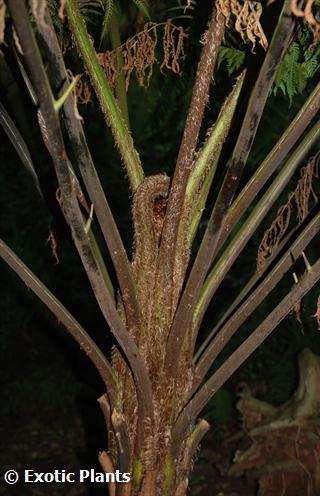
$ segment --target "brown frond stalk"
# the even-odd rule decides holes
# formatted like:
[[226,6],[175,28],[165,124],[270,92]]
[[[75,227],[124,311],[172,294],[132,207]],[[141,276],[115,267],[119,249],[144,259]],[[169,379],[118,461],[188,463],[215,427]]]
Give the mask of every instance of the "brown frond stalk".
[[232,313],[229,318],[216,329],[215,335],[212,340],[208,342],[206,347],[196,366],[193,391],[197,389],[205,377],[217,357],[240,327],[249,317],[271,291],[275,288],[286,272],[288,272],[292,266],[299,257],[301,253],[312,241],[319,231],[320,227],[320,214],[317,214],[292,245],[289,251],[286,252],[272,270],[265,277],[256,288]]
[[31,5],[32,13],[34,17],[37,22],[38,23],[44,26],[45,26],[45,19],[44,21],[46,11],[47,9],[47,0],[31,0]]
[[38,99],[42,116],[46,125],[50,147],[57,177],[62,192],[64,212],[72,232],[73,239],[90,282],[96,298],[105,319],[125,353],[134,375],[140,413],[139,417],[138,432],[139,443],[143,438],[143,425],[146,418],[153,418],[152,394],[150,381],[144,364],[132,337],[128,332],[116,309],[114,302],[107,288],[97,261],[92,252],[90,241],[84,227],[83,218],[72,185],[67,156],[61,131],[59,119],[54,107],[54,100],[41,57],[30,23],[26,6],[18,0],[8,0],[8,4],[29,70],[32,83]]
[[[66,126],[77,163],[91,201],[95,208],[95,212],[116,271],[125,309],[125,317],[129,328],[132,334],[138,334],[141,321],[140,309],[137,301],[136,290],[129,261],[109,205],[104,193],[89,150],[81,123],[77,117],[76,102],[69,98],[64,105],[64,110],[66,121]],[[68,75],[49,12],[45,16],[46,26],[37,25],[47,47],[48,57],[52,70],[56,87],[63,93],[68,86]]]
[[217,249],[219,250],[238,221],[246,210],[247,206],[251,204],[259,193],[263,186],[276,170],[278,166],[293,147],[320,109],[320,83],[318,83],[306,102],[287,129],[243,189],[232,204],[225,220]]
[[64,326],[68,332],[80,346],[94,365],[106,386],[109,400],[113,407],[117,404],[118,398],[118,386],[116,377],[109,363],[106,359],[101,351],[87,333],[62,304],[36,276],[11,250],[0,238],[0,256],[16,273],[20,278],[50,310]]

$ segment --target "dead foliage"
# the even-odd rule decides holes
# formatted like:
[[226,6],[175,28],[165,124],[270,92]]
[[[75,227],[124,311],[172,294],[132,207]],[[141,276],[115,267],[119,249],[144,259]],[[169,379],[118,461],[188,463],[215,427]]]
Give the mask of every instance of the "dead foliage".
[[314,39],[314,45],[319,41],[320,31],[320,22],[316,18],[314,11],[316,9],[314,0],[306,0],[303,6],[299,5],[298,4],[298,0],[291,0],[291,9],[294,15],[298,17],[303,18],[309,26],[313,33]]
[[319,178],[319,165],[320,151],[315,156],[311,158],[306,166],[302,168],[300,172],[301,176],[297,183],[295,190],[289,193],[287,203],[280,207],[274,220],[271,225],[264,234],[258,249],[257,260],[257,271],[261,273],[265,266],[267,259],[272,256],[287,231],[294,211],[296,214],[296,220],[298,225],[302,224],[309,213],[311,204],[318,203],[318,198],[314,190],[314,180]]
[[253,46],[252,50],[253,52],[257,41],[266,50],[268,47],[268,42],[260,23],[260,19],[263,9],[260,2],[248,0],[240,1],[242,0],[218,0],[216,3],[216,7],[217,15],[223,14],[226,20],[226,24],[229,28],[232,20],[235,30],[240,34],[241,38],[245,41],[249,40]]
[[126,83],[126,89],[128,89],[132,73],[135,73],[137,80],[141,86],[148,86],[152,73],[154,63],[158,63],[155,53],[158,43],[157,31],[161,26],[163,30],[162,44],[163,48],[163,60],[160,66],[161,71],[165,68],[171,70],[175,73],[180,74],[181,72],[179,61],[184,52],[183,49],[184,40],[187,36],[184,32],[182,27],[177,27],[169,21],[165,23],[146,23],[143,30],[132,37],[128,38],[126,42],[112,51],[101,52],[97,54],[100,64],[103,68],[110,85],[114,87],[116,79],[123,73]]

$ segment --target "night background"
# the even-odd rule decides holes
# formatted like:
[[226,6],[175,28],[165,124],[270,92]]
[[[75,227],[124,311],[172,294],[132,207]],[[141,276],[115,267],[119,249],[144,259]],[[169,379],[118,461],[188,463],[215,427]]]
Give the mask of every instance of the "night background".
[[[97,453],[106,448],[107,441],[104,420],[96,399],[104,392],[104,386],[92,365],[57,320],[6,264],[0,260],[0,392],[0,470],[13,468],[19,471],[26,467],[47,471],[57,468],[73,469],[95,467],[98,471]],[[46,207],[38,195],[28,171],[24,168],[6,134],[0,125],[0,215],[1,237],[79,321],[108,356],[114,341],[99,310],[55,198],[57,184],[51,159],[38,130],[35,107],[31,102],[10,47],[3,45],[0,60],[0,99],[28,145],[46,200]],[[236,404],[240,387],[247,383],[255,397],[277,406],[289,400],[298,385],[298,354],[306,348],[320,356],[320,336],[315,316],[320,289],[319,282],[303,300],[300,322],[292,312],[213,398],[202,415],[211,423],[211,432],[204,438],[191,479],[190,494],[197,496],[255,495],[256,486],[253,480],[226,475],[239,440],[225,441],[241,431],[242,423]],[[199,41],[211,10],[211,1],[199,1],[202,5],[174,22],[183,26],[188,35],[186,42],[181,75],[159,70],[159,65],[155,65],[148,87],[140,87],[132,76],[128,93],[129,111],[133,137],[147,176],[163,171],[171,177],[179,148],[201,46]],[[131,212],[131,201],[127,180],[110,132],[92,92],[91,102],[79,107],[91,153],[125,245],[130,254],[134,248]],[[319,80],[319,70],[291,95],[275,88],[269,98],[242,180],[243,185],[290,123]],[[299,168],[293,178],[224,280],[207,313],[199,339],[200,343],[220,316],[226,301],[231,303],[253,271],[259,244],[265,230],[272,222],[280,205],[286,203],[288,193],[294,189],[299,176]],[[226,60],[221,60],[212,85],[210,103],[206,110],[200,142],[205,139],[205,129],[213,123],[241,68],[227,66]],[[9,487],[0,482],[0,494],[24,495],[106,495],[106,488],[98,485],[29,485]],[[272,309],[294,283],[291,270],[243,326],[217,362],[228,356]],[[263,55],[263,49],[257,45],[255,55],[236,33],[228,32],[223,45],[243,51],[254,80]],[[274,20],[280,6],[275,2],[267,9],[262,21],[268,40],[274,28]],[[123,40],[135,33],[134,21],[136,9],[131,8],[121,22]],[[178,4],[173,2],[159,2],[153,20],[159,22],[168,17],[168,8]],[[82,71],[75,49],[70,49],[65,58],[75,74]],[[53,256],[48,239],[51,228],[56,233],[58,264]],[[306,253],[311,263],[317,259],[319,234]],[[209,213],[206,209],[193,249],[196,253]],[[93,36],[99,33],[101,22],[99,17],[87,25]],[[236,133],[222,150],[226,157]],[[115,283],[115,276],[107,254],[105,260]],[[236,123],[241,123],[242,115],[240,111],[235,116]],[[216,193],[212,191],[208,201],[210,206]],[[302,274],[305,268],[298,266],[297,273]],[[104,251],[102,237],[97,240]],[[315,147],[309,157],[317,153]]]

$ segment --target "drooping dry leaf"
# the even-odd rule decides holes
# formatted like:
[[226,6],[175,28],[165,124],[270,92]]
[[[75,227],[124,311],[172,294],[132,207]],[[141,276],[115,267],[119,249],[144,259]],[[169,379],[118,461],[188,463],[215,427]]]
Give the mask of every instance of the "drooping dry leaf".
[[216,4],[217,15],[221,14],[225,17],[227,26],[230,26],[232,20],[233,21],[235,30],[238,32],[243,40],[249,39],[253,46],[252,50],[254,50],[257,40],[261,46],[266,50],[268,47],[268,43],[260,22],[260,18],[263,10],[260,2],[249,0],[218,0]]
[[[314,44],[318,43],[320,34],[320,22],[317,20],[313,10],[316,9],[314,0],[306,0],[306,2],[302,9],[298,6],[298,0],[291,0],[291,9],[294,15],[298,17],[304,18],[306,22],[309,26],[313,33],[314,39]],[[317,7],[317,8],[319,12],[319,7]]]

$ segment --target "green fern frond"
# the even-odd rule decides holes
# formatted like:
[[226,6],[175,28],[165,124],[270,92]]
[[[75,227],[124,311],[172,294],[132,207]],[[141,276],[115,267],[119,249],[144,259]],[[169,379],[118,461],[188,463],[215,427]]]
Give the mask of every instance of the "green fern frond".
[[304,25],[301,25],[295,40],[291,45],[278,70],[272,89],[273,94],[276,94],[279,89],[288,97],[291,105],[295,95],[304,91],[310,78],[313,78],[320,69],[320,46],[314,47],[312,41],[312,36],[309,28]]
[[280,88],[284,95],[288,97],[290,102],[290,107],[294,96],[298,91],[298,85],[301,89],[303,86],[303,79],[306,84],[306,78],[302,78],[305,71],[299,63],[295,59],[294,54],[289,51],[287,55],[278,70],[274,83],[273,88],[273,92],[275,96]]
[[96,23],[100,18],[102,14],[103,4],[103,0],[80,0],[79,5],[81,13],[86,21],[87,22],[92,22]]
[[103,1],[104,15],[102,25],[100,40],[100,46],[102,45],[107,35],[110,23],[112,16],[114,13],[115,9],[115,5],[114,0],[105,0]]
[[150,5],[150,4],[149,0],[133,0],[136,5],[140,11],[141,10],[144,13],[145,17],[149,20],[151,20]]

